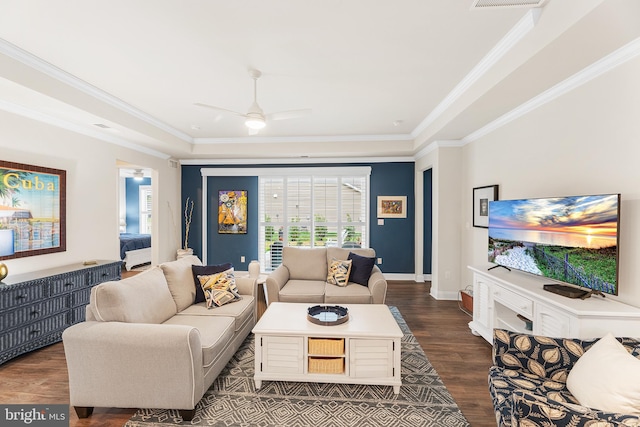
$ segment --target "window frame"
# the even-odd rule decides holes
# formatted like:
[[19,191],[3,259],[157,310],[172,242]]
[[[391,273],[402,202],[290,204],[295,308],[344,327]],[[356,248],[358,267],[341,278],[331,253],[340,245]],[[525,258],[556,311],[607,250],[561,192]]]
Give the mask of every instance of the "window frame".
[[[341,230],[348,226],[355,226],[361,229],[362,240],[365,247],[369,247],[370,214],[370,167],[354,168],[347,167],[341,168],[292,168],[258,176],[259,198],[259,216],[258,224],[259,236],[259,256],[263,271],[272,271],[273,263],[266,264],[266,243],[265,228],[272,226],[283,229],[283,246],[290,246],[292,237],[290,234],[291,228],[301,224],[309,229],[310,241],[303,247],[326,247],[326,242],[322,245],[317,245],[316,232],[316,227],[321,226],[335,227],[337,235],[336,244],[341,247],[344,243]],[[345,181],[355,178],[364,179],[363,221],[352,221],[348,222],[344,220],[341,188]],[[301,177],[309,179],[310,217],[305,220],[292,221],[289,214],[290,178]],[[316,208],[317,198],[315,192],[320,186],[319,180],[336,179],[336,221],[318,221]],[[265,221],[266,217],[262,201],[265,196],[266,198],[263,179],[281,179],[282,192],[283,192],[281,204],[283,212],[283,218],[279,221]]]
[[[370,212],[371,208],[370,189],[371,166],[320,167],[310,166],[306,167],[284,167],[262,168],[201,168],[202,182],[202,191],[204,195],[208,194],[207,183],[209,176],[250,176],[258,178],[258,209],[260,209],[262,194],[260,194],[260,181],[262,177],[288,177],[299,176],[322,177],[336,177],[340,178],[360,176],[365,178],[366,188],[364,192],[365,200],[363,232],[365,245],[369,248],[370,240]],[[202,254],[203,260],[207,260],[207,241],[208,225],[206,219],[208,215],[207,197],[203,197],[202,216],[203,220],[202,229]],[[264,253],[260,251],[260,247],[264,248],[264,239],[261,239],[263,222],[261,216],[264,212],[259,212],[257,227],[259,231],[259,257],[264,272]],[[338,217],[340,223],[341,218]]]
[[[153,195],[152,186],[149,184],[144,184],[138,186],[139,196],[139,202],[138,200],[139,208],[139,215],[138,219],[139,225],[139,232],[142,234],[152,234],[152,219],[147,216],[152,216],[153,202]],[[147,203],[147,197],[149,197],[149,203]]]

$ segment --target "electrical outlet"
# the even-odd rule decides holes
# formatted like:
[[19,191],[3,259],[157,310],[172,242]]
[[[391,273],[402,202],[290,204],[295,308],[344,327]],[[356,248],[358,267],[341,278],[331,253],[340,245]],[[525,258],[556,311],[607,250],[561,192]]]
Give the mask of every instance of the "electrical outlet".
[[241,256],[240,258],[240,262],[243,263],[245,262],[245,256]]
[[377,264],[381,265],[382,263],[382,258],[380,257],[378,258],[377,259]]

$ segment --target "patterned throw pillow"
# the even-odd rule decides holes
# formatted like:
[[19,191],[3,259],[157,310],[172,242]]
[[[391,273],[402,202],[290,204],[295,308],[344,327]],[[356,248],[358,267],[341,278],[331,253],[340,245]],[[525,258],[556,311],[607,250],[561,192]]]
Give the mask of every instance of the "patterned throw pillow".
[[327,283],[343,287],[347,286],[351,269],[352,261],[350,260],[337,260],[334,258],[330,264],[328,270]]
[[234,269],[231,268],[222,272],[209,275],[201,275],[197,276],[205,296],[206,304],[208,308],[214,307],[219,307],[227,303],[233,302],[241,299],[236,286],[234,273]]
[[192,265],[192,273],[196,290],[195,299],[195,304],[206,301],[198,276],[203,275],[211,275],[215,273],[219,273],[227,270],[234,267],[231,263],[224,263],[226,264],[205,266],[203,265]]

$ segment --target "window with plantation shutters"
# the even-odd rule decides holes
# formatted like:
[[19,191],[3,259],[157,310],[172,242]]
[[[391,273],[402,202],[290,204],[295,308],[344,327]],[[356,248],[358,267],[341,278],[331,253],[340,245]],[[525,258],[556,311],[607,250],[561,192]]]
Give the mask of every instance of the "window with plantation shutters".
[[368,187],[370,168],[295,168],[282,170],[282,176],[271,173],[259,177],[260,261],[264,271],[273,271],[282,262],[282,248],[286,246],[309,247],[341,247],[352,248],[368,246],[368,216],[369,206]]
[[152,190],[150,185],[140,185],[139,188],[139,233],[144,234],[151,234],[152,218]]

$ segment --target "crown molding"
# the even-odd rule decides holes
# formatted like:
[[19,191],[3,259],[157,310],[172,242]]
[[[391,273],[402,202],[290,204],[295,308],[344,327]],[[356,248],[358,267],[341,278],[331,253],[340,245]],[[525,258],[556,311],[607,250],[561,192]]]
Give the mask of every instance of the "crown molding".
[[[344,175],[371,175],[371,166],[352,166],[350,167],[304,167],[294,168],[296,167],[287,168],[287,176],[299,175],[309,175],[312,170],[314,176],[331,175],[341,174]],[[224,167],[220,168],[200,168],[201,176],[245,176],[249,175],[254,176],[275,176],[282,175],[282,170],[279,168],[231,168]]]
[[413,137],[409,134],[393,134],[391,135],[346,135],[324,136],[301,136],[279,137],[260,137],[252,136],[237,138],[194,138],[192,142],[196,145],[239,143],[303,143],[332,142],[358,142],[381,141],[412,141]]
[[179,159],[180,165],[263,165],[294,164],[360,164],[404,162],[413,162],[416,160],[412,157],[357,157],[349,158],[345,157],[339,158],[332,158],[325,157],[321,158],[272,158],[268,159],[260,158],[245,158],[213,159]]
[[603,74],[614,69],[639,55],[640,55],[640,38],[638,38],[618,49],[550,88],[477,130],[462,138],[465,144],[475,141],[543,105],[585,84]]
[[20,62],[35,70],[40,72],[86,94],[119,110],[168,133],[186,142],[191,143],[193,139],[188,135],[176,129],[114,96],[84,81],[30,53],[0,38],[0,53]]
[[417,152],[414,157],[414,161],[419,159],[425,156],[439,148],[452,148],[461,147],[466,144],[461,140],[436,140],[431,143]]
[[156,157],[163,159],[170,159],[169,155],[131,142],[127,140],[113,135],[109,135],[97,130],[91,129],[88,124],[87,126],[80,125],[27,108],[23,106],[0,99],[0,109],[15,114],[76,133],[117,145]]
[[411,136],[415,138],[434,122],[459,98],[477,81],[484,75],[508,52],[527,34],[534,28],[539,19],[540,13],[540,9],[532,9],[527,12],[516,24],[455,87],[430,113],[412,132]]

